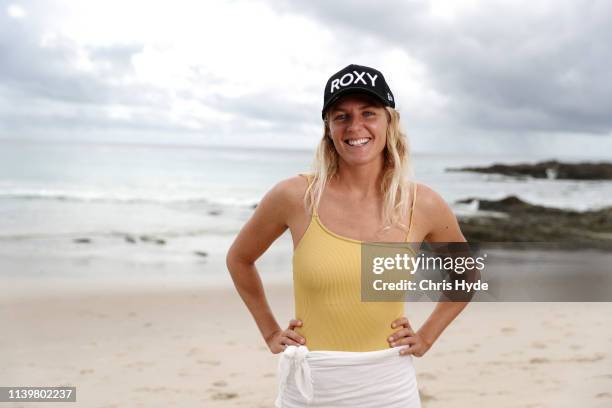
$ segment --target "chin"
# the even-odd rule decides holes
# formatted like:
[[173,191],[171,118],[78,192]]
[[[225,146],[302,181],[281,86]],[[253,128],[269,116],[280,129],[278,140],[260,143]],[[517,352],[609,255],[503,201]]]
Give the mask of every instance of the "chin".
[[349,155],[341,155],[342,160],[349,165],[357,166],[369,164],[376,161],[379,155],[376,154],[360,156],[356,155],[352,155],[348,154]]

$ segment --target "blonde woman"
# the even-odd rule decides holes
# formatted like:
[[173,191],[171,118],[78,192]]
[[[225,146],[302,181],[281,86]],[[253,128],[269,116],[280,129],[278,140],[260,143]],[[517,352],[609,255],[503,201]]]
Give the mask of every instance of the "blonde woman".
[[[360,247],[364,242],[465,242],[455,216],[441,197],[429,188],[408,179],[409,157],[408,141],[401,129],[393,95],[381,71],[366,66],[349,65],[330,77],[325,87],[323,109],[324,133],[317,149],[312,173],[293,177],[280,182],[266,194],[236,238],[227,255],[227,264],[236,288],[256,322],[272,354],[282,353],[279,360],[279,390],[276,407],[421,407],[412,358],[424,356],[449,323],[465,308],[465,303],[438,303],[426,322],[416,332],[405,316],[403,302],[362,302],[360,295]],[[295,316],[284,330],[280,327],[267,302],[255,262],[288,227],[294,243],[293,271],[295,304]]]

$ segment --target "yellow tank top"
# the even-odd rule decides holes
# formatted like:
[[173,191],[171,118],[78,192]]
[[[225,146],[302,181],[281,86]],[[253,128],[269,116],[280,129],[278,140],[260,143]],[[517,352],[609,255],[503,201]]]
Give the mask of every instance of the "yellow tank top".
[[[320,220],[316,210],[314,210],[308,227],[295,249],[293,256],[293,275],[296,318],[302,320],[303,326],[295,330],[306,339],[308,350],[348,351],[371,351],[389,348],[387,337],[396,330],[391,328],[392,321],[404,315],[404,302],[361,302],[361,241],[338,235],[327,229]],[[416,197],[416,184],[415,182],[408,232],[409,237]]]

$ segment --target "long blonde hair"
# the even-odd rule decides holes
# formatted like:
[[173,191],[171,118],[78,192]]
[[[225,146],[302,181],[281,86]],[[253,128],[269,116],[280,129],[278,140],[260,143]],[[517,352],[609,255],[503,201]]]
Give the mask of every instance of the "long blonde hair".
[[[408,180],[412,175],[412,171],[409,153],[409,146],[407,136],[401,129],[399,112],[392,108],[385,107],[388,119],[388,125],[386,133],[386,145],[384,151],[384,165],[382,182],[380,188],[383,195],[382,217],[383,221],[383,230],[395,225],[407,231],[406,225],[402,221],[407,216],[410,200],[410,190]],[[304,205],[311,214],[318,207],[326,184],[338,172],[339,155],[330,136],[328,111],[325,116],[323,136],[317,147],[312,167],[312,181],[304,197]]]

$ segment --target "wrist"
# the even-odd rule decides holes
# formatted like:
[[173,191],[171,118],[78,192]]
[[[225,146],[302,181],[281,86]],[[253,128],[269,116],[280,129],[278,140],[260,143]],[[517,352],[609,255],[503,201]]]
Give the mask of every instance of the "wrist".
[[436,339],[437,338],[430,333],[420,329],[417,332],[421,338],[426,344],[429,348],[432,346]]
[[266,343],[269,343],[270,341],[274,336],[274,335],[282,330],[279,326],[278,328],[273,330],[266,334],[264,334],[264,339]]

